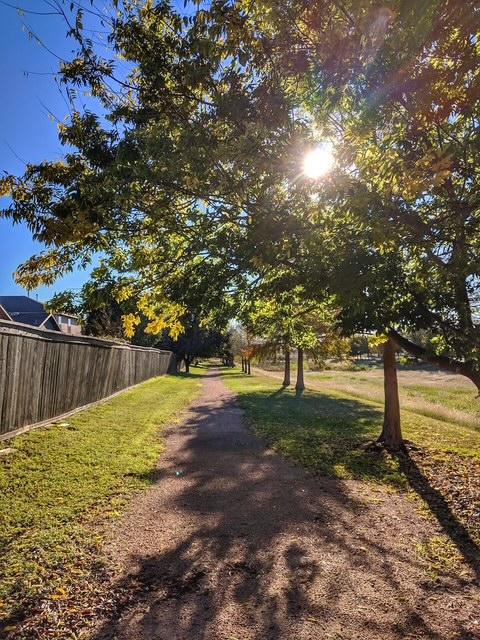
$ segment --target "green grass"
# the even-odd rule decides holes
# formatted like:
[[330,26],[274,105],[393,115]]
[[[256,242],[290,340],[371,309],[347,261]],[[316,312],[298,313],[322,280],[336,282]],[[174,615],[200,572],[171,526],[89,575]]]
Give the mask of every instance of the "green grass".
[[340,478],[366,477],[379,480],[389,480],[395,483],[402,482],[396,461],[387,456],[372,456],[359,449],[359,445],[375,437],[378,433],[381,415],[377,407],[372,404],[358,402],[354,399],[327,393],[322,394],[308,390],[298,399],[293,390],[279,390],[278,382],[270,378],[256,375],[249,377],[237,372],[226,372],[223,377],[230,389],[237,394],[239,402],[245,412],[248,421],[257,435],[265,440],[278,451],[295,460],[310,470]]
[[[383,415],[381,403],[334,390],[326,387],[323,391],[308,389],[301,398],[296,398],[293,390],[280,390],[279,381],[269,376],[257,375],[250,377],[234,371],[224,373],[225,382],[237,395],[249,422],[256,433],[276,449],[313,471],[340,478],[363,478],[382,481],[405,486],[405,479],[399,468],[399,460],[387,454],[379,455],[364,450],[361,445],[377,438],[381,430]],[[405,438],[440,455],[446,452],[454,452],[461,455],[480,459],[480,440],[477,428],[448,422],[409,411],[402,410],[402,421]]]
[[[310,388],[298,399],[292,389],[282,391],[279,378],[272,377],[272,372],[261,375],[257,369],[251,378],[236,371],[224,372],[226,384],[235,392],[253,430],[275,449],[313,472],[341,479],[355,479],[382,483],[394,489],[406,490],[415,501],[421,514],[441,525],[443,532],[415,550],[427,563],[433,578],[447,572],[467,577],[477,562],[480,542],[475,507],[478,503],[477,482],[480,459],[480,438],[476,421],[462,423],[457,413],[452,414],[456,422],[446,420],[449,411],[469,408],[465,395],[475,404],[473,389],[460,379],[416,372],[401,372],[401,384],[414,396],[408,410],[402,409],[402,422],[404,437],[418,446],[404,455],[393,456],[383,450],[374,450],[363,445],[377,438],[381,431],[383,418],[383,399],[381,393],[381,370],[355,372],[330,372],[323,374],[308,374],[305,379]],[[426,394],[431,405],[425,406],[422,394]],[[425,415],[428,410],[436,417]],[[477,410],[474,404],[470,411]]]
[[[402,407],[411,412],[438,420],[475,429],[480,432],[480,401],[477,397],[477,392],[473,384],[461,376],[446,375],[438,372],[421,370],[403,370],[401,366],[399,370],[400,396]],[[370,368],[369,370],[358,372],[325,372],[307,373],[307,383],[317,389],[327,389],[362,399],[369,400],[379,403],[383,402],[383,380],[381,368]]]
[[26,612],[40,600],[48,598],[54,602],[66,599],[75,590],[78,580],[96,571],[96,558],[101,548],[100,526],[117,515],[131,494],[149,485],[159,456],[163,450],[162,429],[173,422],[199,391],[200,383],[196,376],[158,377],[103,404],[75,415],[67,420],[69,426],[54,426],[33,431],[10,442],[17,452],[0,461],[0,618],[11,621],[16,612]]
[[435,404],[445,406],[469,413],[478,420],[480,412],[480,404],[476,391],[472,388],[465,388],[461,387],[450,389],[441,386],[437,387],[418,384],[407,383],[404,388],[404,392],[406,396],[417,397],[421,397]]
[[467,577],[468,575],[462,563],[462,556],[453,542],[449,538],[444,535],[431,536],[425,543],[417,543],[416,548],[417,554],[426,561],[430,575],[435,580],[443,574],[454,573]]

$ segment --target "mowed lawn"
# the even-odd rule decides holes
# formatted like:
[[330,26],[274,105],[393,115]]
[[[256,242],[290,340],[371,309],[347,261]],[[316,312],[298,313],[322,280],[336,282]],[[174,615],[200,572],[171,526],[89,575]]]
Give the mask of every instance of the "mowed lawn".
[[465,553],[479,554],[480,538],[480,431],[475,387],[468,382],[439,374],[427,373],[415,375],[405,372],[400,375],[402,390],[402,422],[404,437],[410,442],[407,453],[395,456],[365,445],[378,437],[382,427],[383,415],[381,370],[372,371],[308,373],[306,377],[307,389],[300,399],[296,397],[294,389],[282,390],[280,372],[263,372],[258,369],[250,377],[237,370],[224,370],[225,383],[235,392],[253,430],[271,446],[315,473],[345,479],[356,479],[385,483],[397,489],[412,491],[421,497],[427,510],[435,516],[449,537],[468,547]]
[[63,614],[75,620],[87,619],[104,595],[97,591],[104,567],[102,556],[102,526],[118,516],[130,495],[152,483],[157,460],[163,449],[162,429],[174,422],[201,389],[198,376],[167,376],[149,381],[107,402],[68,418],[64,426],[57,425],[33,431],[7,443],[17,451],[0,461],[0,637],[2,625],[12,637],[22,638],[24,631],[16,630],[17,623],[26,615],[35,614],[37,627],[45,621],[44,637],[68,637],[62,635],[70,627]]
[[[404,368],[400,367],[398,375],[403,427],[405,438],[420,446],[438,451],[453,452],[480,460],[480,403],[475,386],[466,378],[426,369]],[[316,405],[316,414],[325,416],[324,422],[340,419],[345,428],[340,431],[355,435],[356,440],[373,439],[380,433],[383,411],[383,371],[379,366],[352,371],[340,371],[306,372],[305,377],[307,405]],[[278,390],[278,382],[283,376],[277,371],[258,371],[263,377],[265,383],[272,385],[272,389]],[[339,436],[339,431],[334,431],[335,436]],[[362,414],[358,420],[358,411]],[[349,414],[348,407],[352,409]]]
[[[408,411],[445,422],[466,426],[480,434],[480,399],[475,385],[463,376],[450,374],[427,368],[404,367],[400,366],[398,374],[400,395],[402,407]],[[333,371],[311,372],[306,375],[307,381],[316,386],[360,398],[383,403],[383,372],[380,366],[358,371]]]

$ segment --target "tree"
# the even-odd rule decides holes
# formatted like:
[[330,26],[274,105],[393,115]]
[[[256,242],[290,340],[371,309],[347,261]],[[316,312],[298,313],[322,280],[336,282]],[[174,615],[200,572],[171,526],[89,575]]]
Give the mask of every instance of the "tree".
[[395,344],[391,337],[388,337],[383,345],[384,379],[385,407],[383,427],[378,441],[392,450],[397,450],[401,448],[403,443],[400,418],[400,410],[396,364],[396,351]]
[[[369,75],[369,90],[378,90],[391,74],[393,58],[400,54],[399,33],[415,36],[415,45],[410,47],[409,80],[400,79],[400,87],[391,88],[379,99],[375,116],[365,108],[367,99],[365,94],[356,99],[361,111],[350,109],[346,127],[353,158],[362,180],[375,194],[379,201],[373,223],[385,229],[381,244],[387,252],[395,251],[403,254],[403,272],[414,301],[413,313],[400,315],[385,326],[389,337],[386,347],[386,363],[390,360],[395,345],[444,369],[465,375],[479,388],[480,376],[478,341],[479,329],[473,305],[477,294],[479,270],[477,170],[473,158],[478,154],[478,138],[476,134],[479,111],[477,85],[479,55],[474,36],[480,22],[473,3],[450,3],[436,9],[432,7],[430,16],[435,30],[424,39],[417,38],[424,25],[414,25],[416,10],[413,5],[392,28]],[[435,351],[429,353],[404,337],[401,330],[432,329],[438,337]],[[397,425],[399,421],[398,396],[393,378],[391,388],[387,387],[386,408],[391,416],[393,447],[398,446]]]
[[[53,312],[73,313],[81,319],[86,335],[105,337],[125,340],[125,326],[124,319],[137,309],[137,302],[133,299],[119,301],[118,297],[123,288],[129,284],[130,280],[111,272],[105,264],[94,269],[89,280],[78,292],[66,291],[55,294],[47,304],[47,308]],[[144,331],[148,323],[147,319],[144,315],[139,323],[128,337],[134,344],[145,344],[149,341],[145,337]]]
[[[199,11],[184,22],[181,15],[165,5],[127,3],[118,16],[113,5],[115,21],[109,23],[113,45],[134,68],[115,96],[109,90],[105,80],[113,75],[110,62],[98,60],[83,32],[82,14],[78,15],[72,34],[79,44],[78,56],[60,69],[63,82],[92,89],[108,113],[105,127],[94,114],[74,112],[69,123],[60,127],[60,140],[75,149],[60,162],[31,165],[20,180],[9,176],[1,184],[13,196],[5,214],[27,222],[38,239],[58,247],[28,262],[18,275],[19,279],[48,282],[78,259],[88,260],[96,250],[113,255],[117,262],[130,255],[136,271],[150,270],[149,286],[167,275],[174,261],[198,268],[215,262],[219,276],[221,259],[225,257],[225,243],[242,236],[256,202],[247,201],[276,183],[271,173],[270,137],[283,135],[284,124],[291,125],[288,114],[273,85],[270,92],[257,92],[249,84],[253,73],[239,67],[236,59],[225,65],[230,53],[219,34],[206,40],[205,12]],[[239,265],[225,264],[226,278]],[[264,127],[270,118],[275,128]],[[250,180],[253,187],[243,197]],[[274,111],[268,102],[276,99]],[[233,164],[233,148],[238,158]]]
[[290,387],[290,352],[293,345],[293,336],[292,331],[293,327],[291,302],[285,294],[276,297],[266,298],[260,298],[254,301],[250,301],[248,312],[244,313],[245,322],[253,334],[259,336],[262,341],[257,354],[262,357],[282,349],[284,357],[284,372],[283,387]]
[[338,353],[339,347],[343,342],[338,330],[336,320],[338,312],[328,301],[320,302],[308,298],[303,288],[298,286],[289,291],[281,291],[266,293],[273,283],[264,283],[263,296],[258,290],[256,299],[251,303],[245,316],[245,322],[253,334],[262,338],[263,343],[258,349],[259,354],[282,348],[285,358],[283,387],[290,386],[290,349],[297,348],[297,371],[296,390],[300,395],[304,389],[304,353],[308,353],[317,362]]
[[[385,331],[398,343],[411,329],[434,328],[437,338],[435,354],[422,354],[479,383],[478,334],[474,311],[478,279],[478,208],[476,184],[478,51],[476,40],[479,18],[474,1],[437,3],[393,2],[389,8],[376,1],[310,4],[294,0],[252,3],[215,1],[184,16],[165,4],[126,5],[111,25],[111,43],[133,69],[114,94],[107,85],[115,76],[113,61],[101,59],[84,33],[81,18],[71,32],[79,44],[78,57],[62,67],[62,79],[71,85],[88,87],[101,101],[108,118],[74,112],[71,122],[61,128],[61,140],[72,147],[64,161],[30,166],[22,178],[4,177],[0,189],[13,197],[5,214],[28,223],[38,238],[55,248],[27,263],[18,273],[24,285],[50,281],[77,261],[88,261],[96,250],[108,255],[110,267],[135,276],[124,290],[125,299],[135,299],[155,333],[169,327],[178,334],[193,309],[207,316],[218,306],[233,312],[227,296],[251,288],[271,276],[304,288],[306,299],[333,299],[345,331]],[[298,179],[299,157],[318,137],[335,142],[337,169],[319,184]],[[129,330],[142,321],[136,312],[126,317]]]
[[189,322],[180,336],[174,340],[166,334],[153,344],[160,348],[164,348],[170,350],[175,354],[177,371],[181,369],[182,363],[184,364],[186,373],[189,373],[191,364],[198,358],[220,357],[229,360],[230,349],[229,348],[229,338],[228,333],[213,329],[202,328],[196,318],[192,318]]
[[[475,306],[478,295],[479,233],[477,174],[479,99],[478,86],[479,52],[477,44],[479,17],[475,1],[438,3],[394,2],[387,7],[379,2],[316,3],[315,6],[293,0],[274,8],[270,2],[257,2],[249,23],[264,35],[264,44],[286,85],[291,87],[324,136],[335,141],[341,176],[318,187],[317,198],[323,214],[334,206],[343,228],[354,225],[370,233],[370,255],[376,262],[354,262],[361,285],[356,291],[335,278],[326,283],[351,321],[355,315],[358,329],[387,332],[391,341],[385,350],[387,369],[393,344],[448,370],[468,376],[479,388],[480,382],[478,327]],[[429,353],[405,338],[404,332],[431,328],[437,337],[435,349]],[[386,428],[391,417],[393,434],[399,421],[398,396],[388,382],[394,376],[386,375]],[[376,277],[381,270],[387,277],[382,284]],[[336,275],[346,273],[341,264]],[[363,276],[370,270],[367,284]]]
[[240,356],[242,369],[242,372],[244,372],[244,363],[243,352],[247,344],[248,340],[247,333],[244,326],[237,322],[231,322],[228,333],[229,337],[229,342],[233,359]]
[[62,312],[76,315],[80,313],[77,294],[73,291],[67,290],[55,294],[45,305],[45,307],[49,313],[58,313]]

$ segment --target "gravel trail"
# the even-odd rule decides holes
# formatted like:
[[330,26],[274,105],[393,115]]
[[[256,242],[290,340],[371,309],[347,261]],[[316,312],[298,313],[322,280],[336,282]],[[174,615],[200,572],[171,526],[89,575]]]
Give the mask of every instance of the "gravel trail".
[[480,610],[479,587],[467,567],[461,579],[446,575],[433,579],[416,546],[439,533],[439,526],[420,517],[413,502],[402,495],[366,483],[314,477],[270,451],[245,428],[241,410],[215,370],[203,379],[203,393],[187,413],[183,426],[170,430],[167,439],[167,450],[159,462],[154,487],[135,498],[126,513],[112,531],[108,550],[116,574],[112,588],[132,593],[113,619],[101,621],[91,637],[97,640],[331,640],[449,639],[470,640],[480,637]]

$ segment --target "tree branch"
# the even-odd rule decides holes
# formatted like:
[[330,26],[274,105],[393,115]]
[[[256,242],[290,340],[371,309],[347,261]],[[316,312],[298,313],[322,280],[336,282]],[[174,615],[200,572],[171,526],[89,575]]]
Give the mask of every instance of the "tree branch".
[[397,347],[401,348],[412,355],[426,362],[436,365],[441,369],[453,373],[463,375],[470,379],[476,386],[480,392],[480,372],[472,361],[462,361],[442,355],[429,354],[425,348],[418,345],[401,335],[395,329],[389,329],[386,334],[395,342]]

